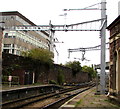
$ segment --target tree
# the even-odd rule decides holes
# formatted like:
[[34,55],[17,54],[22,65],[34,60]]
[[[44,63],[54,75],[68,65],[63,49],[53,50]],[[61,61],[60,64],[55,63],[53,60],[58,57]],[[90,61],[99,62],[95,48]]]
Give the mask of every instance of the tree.
[[33,49],[29,51],[23,52],[22,55],[26,57],[32,58],[33,59],[38,60],[42,63],[46,64],[50,64],[49,65],[53,63],[53,57],[54,57],[53,53],[49,51],[46,49],[38,48],[34,48],[36,49]]
[[96,77],[96,72],[92,67],[84,66],[83,65],[82,70],[83,72],[87,72],[88,74],[91,79]]
[[53,53],[49,51],[46,49],[38,48],[34,48],[36,49],[33,49],[29,51],[24,52],[23,51],[22,56],[27,57],[28,57],[28,58],[30,62],[30,63],[34,64],[32,65],[34,72],[36,73],[35,77],[37,82],[40,72],[40,66],[44,66],[45,67],[45,71],[47,80],[48,80],[48,73],[50,68],[53,64],[53,57],[54,57]]
[[68,62],[64,65],[67,67],[71,68],[72,70],[73,76],[76,76],[77,73],[81,71],[82,67],[81,68],[81,63],[79,61],[75,61],[71,62],[72,61]]
[[12,75],[13,71],[22,67],[18,64],[12,64],[8,66],[5,66],[7,67],[2,70],[4,76],[5,75],[7,76]]

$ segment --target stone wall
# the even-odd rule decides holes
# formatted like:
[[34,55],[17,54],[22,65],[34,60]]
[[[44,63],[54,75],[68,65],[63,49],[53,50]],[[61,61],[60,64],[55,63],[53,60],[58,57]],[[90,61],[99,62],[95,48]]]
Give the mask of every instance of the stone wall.
[[[65,82],[65,83],[69,84],[74,83],[81,83],[89,81],[88,80],[88,73],[83,72],[79,72],[75,75],[77,76],[73,76],[72,71],[71,69],[66,67],[55,64],[54,63],[54,67],[51,69],[49,69],[51,70],[47,73],[44,72],[39,75],[39,77],[38,81],[44,83],[48,83],[49,81],[49,80],[53,80],[57,81],[58,76],[61,72],[64,78]],[[48,78],[48,81],[47,79]]]
[[[61,74],[63,75],[64,81],[64,82],[68,84],[71,83],[78,83],[87,82],[89,80],[88,73],[78,72],[75,77],[74,75],[73,77],[72,72],[73,71],[69,68],[64,66],[62,66],[55,64],[49,69],[46,68],[45,65],[40,65],[37,73],[35,73],[34,68],[34,67],[33,63],[29,63],[29,61],[30,59],[19,56],[14,55],[10,54],[7,54],[3,53],[3,69],[5,69],[9,66],[13,66],[14,68],[12,69],[14,69],[12,73],[13,76],[19,76],[20,84],[30,84],[36,82],[44,83],[45,84],[49,83],[50,80],[53,80],[57,82],[58,75]],[[5,76],[5,71],[4,74]]]

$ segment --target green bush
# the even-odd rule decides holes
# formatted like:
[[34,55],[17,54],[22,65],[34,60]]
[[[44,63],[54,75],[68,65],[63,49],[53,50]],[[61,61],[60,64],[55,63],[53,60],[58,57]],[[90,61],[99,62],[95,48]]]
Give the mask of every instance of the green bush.
[[55,80],[51,80],[50,79],[49,84],[57,84]]
[[64,79],[64,75],[61,73],[59,73],[57,79],[58,84],[61,85],[63,84],[65,80]]
[[[12,82],[11,80],[12,84],[19,84],[19,77],[17,76],[12,76]],[[8,81],[9,76],[2,76],[2,83],[5,84],[3,83],[9,84],[9,79]]]
[[82,66],[81,68],[81,63],[79,61],[75,61],[71,62],[72,61],[68,62],[64,65],[67,67],[71,68],[72,70],[73,77],[74,75],[75,77],[77,73],[81,72]]
[[8,76],[3,76],[2,79],[3,82],[8,82]]
[[17,76],[13,76],[12,79],[12,81],[17,82],[19,81],[19,77]]

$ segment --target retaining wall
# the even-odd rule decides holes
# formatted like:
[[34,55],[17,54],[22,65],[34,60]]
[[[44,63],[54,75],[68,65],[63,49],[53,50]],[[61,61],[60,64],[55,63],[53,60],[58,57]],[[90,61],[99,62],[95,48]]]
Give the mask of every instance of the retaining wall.
[[46,69],[45,65],[40,64],[38,73],[35,73],[34,68],[34,67],[33,63],[29,63],[30,58],[25,58],[23,57],[10,54],[7,54],[3,53],[3,69],[6,69],[8,66],[15,65],[13,66],[17,65],[17,67],[15,67],[13,72],[12,73],[13,76],[19,76],[20,84],[31,84],[37,82],[39,82],[45,84],[49,83],[49,80],[53,80],[57,82],[57,79],[59,74],[62,74],[64,79],[64,82],[68,84],[69,83],[79,83],[88,82],[89,80],[88,73],[82,72],[78,72],[75,77],[74,75],[73,77],[72,72],[72,70],[70,68],[63,66],[55,64],[50,69]]

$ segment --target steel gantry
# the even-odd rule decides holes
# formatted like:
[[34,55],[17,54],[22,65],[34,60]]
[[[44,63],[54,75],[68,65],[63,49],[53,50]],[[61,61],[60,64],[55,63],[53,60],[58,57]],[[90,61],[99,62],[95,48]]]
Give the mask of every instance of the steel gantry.
[[[68,58],[70,58],[70,53],[75,52],[82,52],[82,59],[80,60],[84,61],[85,57],[83,56],[85,56],[85,52],[88,51],[101,50],[101,45],[96,45],[98,46],[88,47],[84,47],[71,49],[68,49]],[[109,49],[109,43],[110,42],[106,43],[106,49]]]
[[[88,21],[74,24],[66,25],[67,24],[63,25],[52,25],[51,20],[49,24],[50,25],[23,25],[13,26],[12,28],[10,27],[5,27],[5,29],[12,29],[18,31],[24,31],[22,30],[31,31],[45,31],[49,33],[50,43],[51,41],[50,49],[51,49],[53,45],[54,47],[54,32],[57,31],[66,31],[64,32],[71,31],[99,31],[101,35],[101,70],[100,81],[101,91],[100,89],[101,94],[105,94],[105,50],[106,34],[107,21],[106,10],[106,0],[101,0],[101,3],[99,3],[80,9],[64,9],[64,11],[68,11],[83,10],[100,10],[101,12],[101,18],[96,20]],[[99,5],[100,7],[95,8],[91,8],[96,6]]]
[[34,26],[28,25],[19,25],[15,27],[15,30],[19,31],[23,30],[30,31],[67,31],[65,32],[70,31],[100,31],[101,29],[100,25],[102,20],[104,23],[106,20],[106,18],[102,18],[104,19],[100,19],[89,21],[79,23],[67,25],[53,25],[52,26],[51,21],[49,25],[38,25]]
[[[68,49],[68,52],[73,52],[86,51],[90,51],[97,50],[101,50],[101,45],[96,45],[98,46],[90,47],[84,47],[71,49]],[[109,49],[109,42],[105,44],[107,45],[106,49]]]

